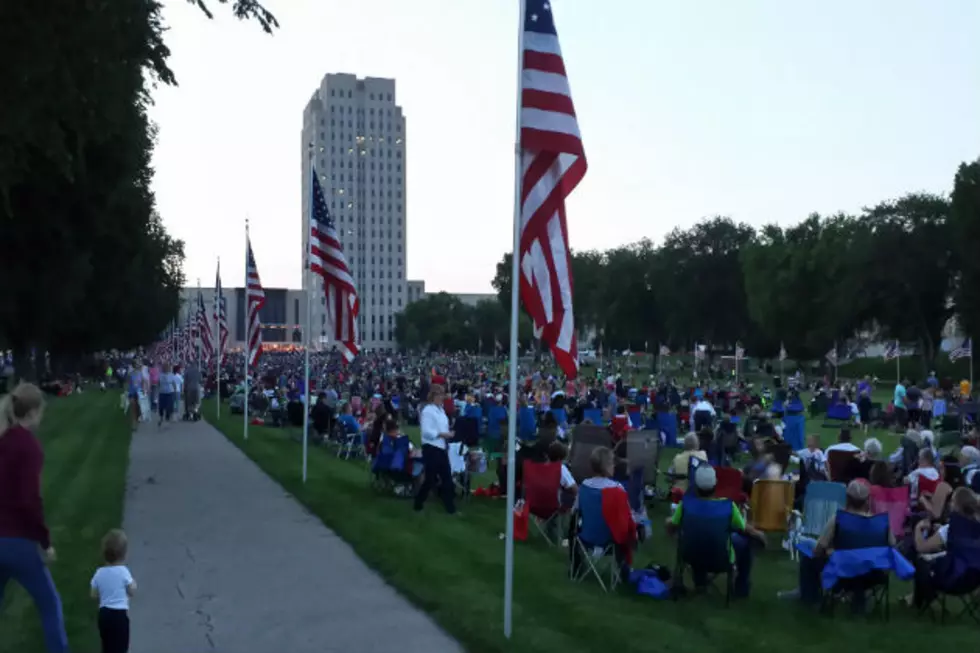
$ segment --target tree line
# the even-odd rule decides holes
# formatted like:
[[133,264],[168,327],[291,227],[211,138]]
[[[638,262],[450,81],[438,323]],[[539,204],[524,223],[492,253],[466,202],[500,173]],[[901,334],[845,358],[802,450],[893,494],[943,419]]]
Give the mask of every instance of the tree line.
[[[157,131],[146,114],[154,84],[176,85],[176,75],[166,66],[169,55],[159,1],[151,0],[93,3],[80,0],[36,0],[4,3],[0,13],[0,58],[7,63],[0,74],[5,99],[0,104],[0,273],[4,296],[0,306],[0,348],[13,350],[17,375],[34,378],[42,371],[46,351],[56,371],[87,353],[114,348],[127,349],[154,341],[178,312],[184,254],[183,243],[168,234],[154,205],[151,158]],[[230,9],[240,18],[255,18],[267,32],[277,26],[274,17],[253,0],[237,0]],[[204,0],[190,1],[211,16]]]
[[[697,343],[730,351],[740,342],[752,356],[776,357],[783,343],[791,357],[802,360],[822,358],[836,343],[843,345],[859,333],[870,333],[915,347],[927,364],[935,360],[945,324],[955,315],[964,333],[980,333],[980,259],[974,251],[980,240],[980,160],[958,167],[949,197],[916,192],[863,209],[859,214],[811,215],[794,226],[767,225],[758,230],[725,217],[709,218],[688,229],[673,229],[659,246],[646,239],[606,251],[579,251],[572,254],[575,318],[580,332],[594,331],[608,350],[665,346],[688,351]],[[502,303],[509,303],[511,283],[511,254],[500,260],[492,283]]]

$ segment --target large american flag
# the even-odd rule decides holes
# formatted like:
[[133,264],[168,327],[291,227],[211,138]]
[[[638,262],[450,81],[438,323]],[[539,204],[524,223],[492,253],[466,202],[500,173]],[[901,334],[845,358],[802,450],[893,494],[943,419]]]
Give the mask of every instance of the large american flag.
[[216,359],[216,368],[219,370],[224,361],[224,356],[227,349],[227,344],[229,333],[227,318],[227,306],[226,299],[223,293],[220,274],[220,262],[219,260],[216,275],[216,279],[215,294],[213,308],[213,318],[218,334],[218,349]]
[[205,365],[213,358],[214,348],[213,334],[202,292],[199,289],[198,294],[197,327],[201,357],[199,362]]
[[350,362],[359,352],[357,322],[359,311],[359,301],[355,283],[345,257],[333,217],[329,213],[323,192],[315,169],[312,165],[309,269],[321,277],[326,298],[326,305],[333,328],[333,338],[345,360]]
[[246,321],[247,360],[249,366],[255,366],[262,352],[262,342],[261,325],[259,313],[265,302],[265,294],[259,276],[248,236],[246,240],[247,248],[247,264],[246,275],[247,281],[246,294],[247,298],[246,303],[247,308]]
[[972,358],[972,339],[966,338],[961,345],[951,350],[949,356],[950,361],[954,361],[960,358]]
[[573,285],[565,209],[565,200],[585,175],[587,164],[572,101],[550,3],[545,0],[527,0],[524,24],[521,78],[520,139],[522,170],[520,244],[520,297],[537,330],[549,344],[556,361],[569,378],[575,378],[578,368],[577,340],[572,305]]

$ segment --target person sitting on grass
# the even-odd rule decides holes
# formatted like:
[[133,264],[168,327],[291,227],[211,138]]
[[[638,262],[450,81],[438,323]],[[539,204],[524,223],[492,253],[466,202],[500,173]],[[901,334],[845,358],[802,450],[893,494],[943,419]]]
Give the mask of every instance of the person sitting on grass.
[[[729,547],[730,560],[735,564],[736,573],[734,582],[733,595],[738,598],[747,598],[750,591],[750,578],[752,563],[752,553],[749,540],[754,540],[765,548],[766,542],[765,534],[748,524],[738,506],[732,503],[731,532]],[[700,500],[722,500],[714,496],[717,480],[717,474],[714,468],[704,464],[696,470],[694,476],[695,496]],[[683,501],[674,508],[672,515],[666,520],[666,528],[669,535],[675,535],[682,526],[684,503]],[[692,569],[694,576],[695,588],[700,591],[707,585],[707,575],[693,564]]]

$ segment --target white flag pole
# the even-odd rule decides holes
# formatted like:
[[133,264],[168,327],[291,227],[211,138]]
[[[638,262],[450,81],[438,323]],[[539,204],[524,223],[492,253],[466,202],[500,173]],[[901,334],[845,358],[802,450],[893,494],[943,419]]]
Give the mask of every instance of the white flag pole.
[[896,357],[896,375],[897,373],[896,384],[901,383],[900,358],[901,358],[900,345],[897,339],[895,342],[896,351],[895,349]]
[[973,364],[972,341],[972,336],[969,340],[969,370],[970,390],[971,396],[973,392],[974,373],[973,375]]
[[310,264],[312,248],[312,239],[313,185],[316,172],[313,164],[312,145],[309,150],[310,179],[309,177],[310,188],[308,192],[309,207],[306,219],[306,229],[307,249],[305,253],[304,272],[307,278],[306,291],[306,303],[307,321],[304,336],[305,347],[304,366],[304,409],[302,455],[302,480],[305,485],[307,478],[309,423],[311,406],[310,389],[310,348],[312,343],[311,332],[311,299],[312,295],[311,288],[313,281],[310,269]]
[[521,211],[522,165],[521,154],[521,100],[524,32],[525,0],[519,0],[517,83],[515,120],[515,164],[512,265],[511,276],[511,316],[507,464],[507,492],[505,554],[504,613],[504,636],[509,639],[512,631],[513,569],[514,559],[514,514],[516,486],[515,464],[518,394],[518,318],[519,302]]
[[249,409],[249,379],[250,335],[249,303],[248,290],[248,253],[250,248],[248,219],[246,218],[245,230],[246,240],[246,251],[245,280],[243,296],[245,304],[244,311],[245,328],[244,359],[244,407],[243,411],[244,423],[244,440],[248,441]]

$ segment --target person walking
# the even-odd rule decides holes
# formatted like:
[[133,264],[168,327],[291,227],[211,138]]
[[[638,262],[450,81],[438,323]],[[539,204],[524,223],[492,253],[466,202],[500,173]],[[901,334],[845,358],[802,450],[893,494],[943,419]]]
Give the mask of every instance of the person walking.
[[91,597],[99,601],[98,625],[103,653],[127,653],[129,649],[130,635],[129,604],[137,589],[137,584],[125,563],[128,549],[128,540],[123,530],[113,529],[104,537],[102,545],[104,565],[95,572],[91,581]]
[[427,399],[427,403],[422,410],[420,418],[420,426],[422,442],[422,457],[424,468],[424,478],[414,501],[415,512],[421,511],[431,489],[438,485],[446,511],[450,514],[456,513],[454,501],[454,488],[447,448],[447,442],[454,437],[449,428],[449,422],[444,407],[446,395],[444,387],[439,384],[432,384]]
[[163,370],[159,377],[158,393],[158,408],[159,416],[158,427],[162,427],[164,422],[169,422],[172,418],[174,410],[175,400],[177,389],[177,382],[169,364],[163,366]]
[[46,648],[49,653],[63,653],[69,651],[61,601],[47,565],[57,558],[45,523],[41,493],[41,479],[44,457],[40,443],[34,434],[42,419],[44,401],[42,391],[35,385],[22,383],[0,401],[0,603],[8,580],[14,579],[23,586],[32,598],[40,616]]

